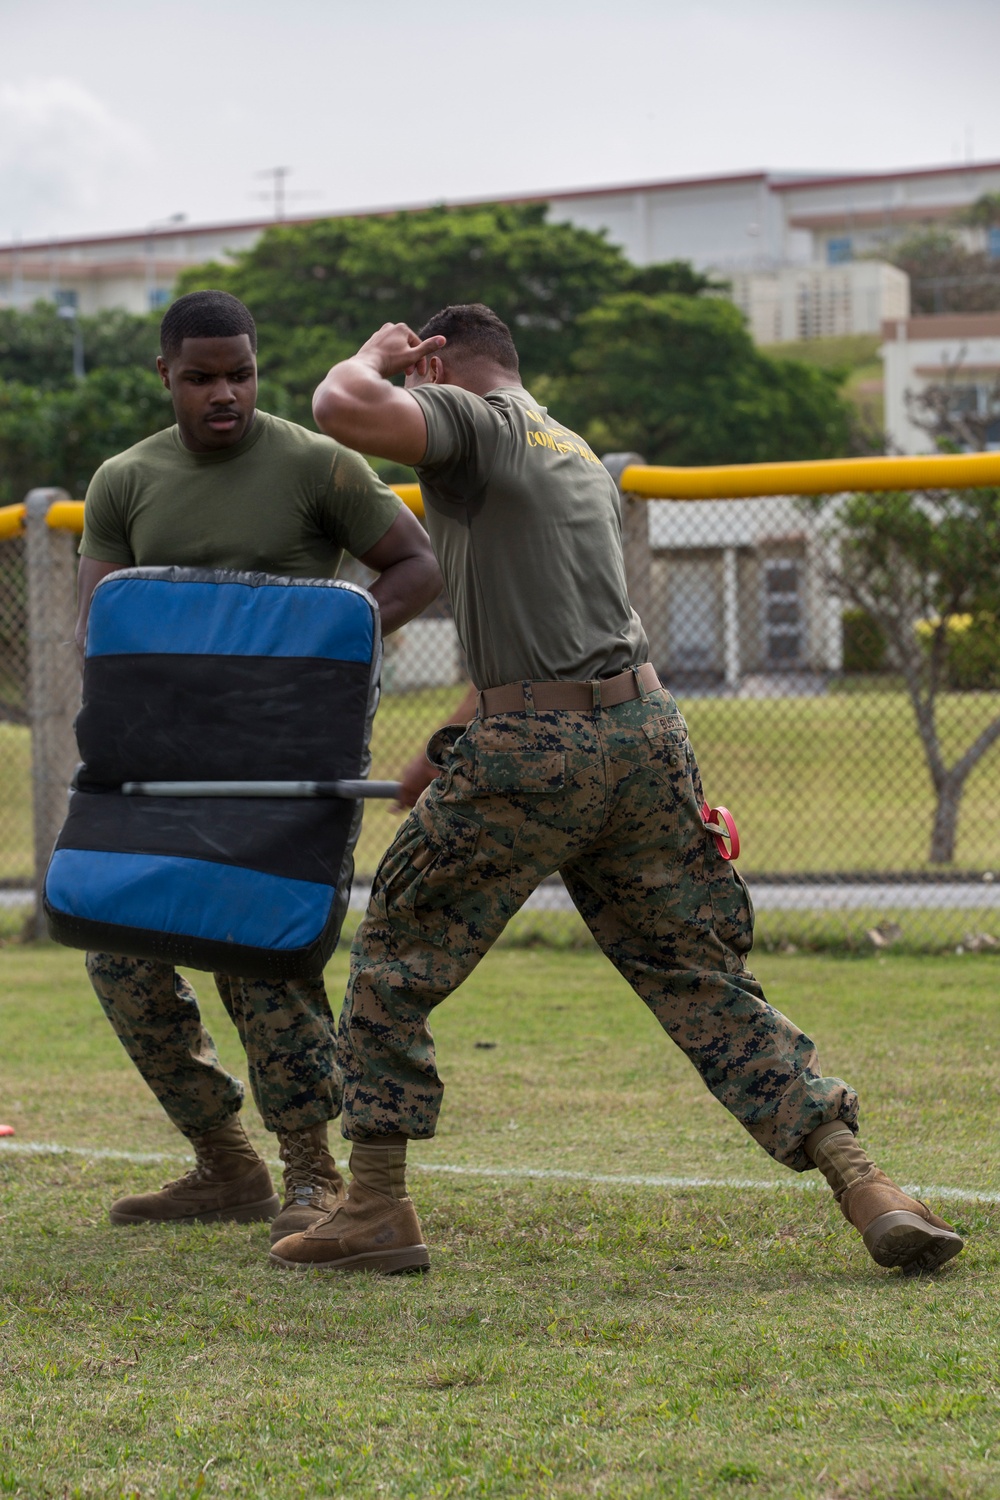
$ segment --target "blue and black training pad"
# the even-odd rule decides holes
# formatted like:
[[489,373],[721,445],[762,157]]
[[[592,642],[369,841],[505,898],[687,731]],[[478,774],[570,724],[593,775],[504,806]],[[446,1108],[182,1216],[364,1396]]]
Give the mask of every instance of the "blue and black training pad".
[[371,727],[378,698],[381,651],[378,610],[369,593],[348,583],[188,568],[134,568],[107,576],[94,591],[88,626],[81,709],[76,726],[80,759],[68,816],[47,869],[44,905],[53,938],[70,946],[154,959],[253,978],[294,978],[318,975],[336,945],[347,907],[363,803],[339,798],[129,796],[120,790],[125,783],[167,781],[329,781],[367,776]]

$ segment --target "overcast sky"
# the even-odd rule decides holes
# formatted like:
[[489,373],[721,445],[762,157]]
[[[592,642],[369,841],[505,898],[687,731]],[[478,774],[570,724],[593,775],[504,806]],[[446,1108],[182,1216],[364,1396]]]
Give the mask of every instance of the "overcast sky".
[[244,0],[227,5],[185,0],[0,0],[0,241],[138,228],[181,212],[195,223],[267,217],[267,167],[291,167],[289,213],[308,213],[754,169],[862,170],[1000,159],[1000,111],[996,80],[1000,41],[1000,0],[678,0],[289,0]]

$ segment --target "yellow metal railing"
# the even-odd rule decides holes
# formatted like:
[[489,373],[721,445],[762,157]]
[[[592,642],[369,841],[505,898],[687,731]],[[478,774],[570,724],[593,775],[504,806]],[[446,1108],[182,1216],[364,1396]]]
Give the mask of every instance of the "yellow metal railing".
[[393,485],[392,487],[403,502],[415,515],[422,518],[424,513],[424,509],[419,484],[415,483]]
[[[83,531],[84,501],[66,500],[53,502],[46,515],[46,524],[53,529],[64,530],[80,535]],[[25,508],[23,504],[0,507],[0,542],[23,533]],[[396,485],[392,487],[410,510],[419,516],[423,516],[423,507],[418,483]]]
[[[642,465],[628,466],[621,475],[621,489],[634,498],[668,500],[750,498],[765,496],[891,490],[928,490],[1000,485],[1000,452],[976,454],[862,458],[684,468]],[[83,501],[55,501],[47,513],[47,526],[81,534],[83,529]],[[24,525],[24,504],[0,507],[0,541],[22,533]],[[423,506],[418,483],[393,485],[395,491],[414,514],[423,516]]]
[[863,458],[688,468],[635,465],[625,468],[620,481],[622,490],[639,499],[706,499],[751,498],[772,495],[839,493],[854,491],[951,489],[1000,484],[1000,452],[975,454]]
[[23,529],[25,508],[23,504],[0,507],[0,542],[20,534]]

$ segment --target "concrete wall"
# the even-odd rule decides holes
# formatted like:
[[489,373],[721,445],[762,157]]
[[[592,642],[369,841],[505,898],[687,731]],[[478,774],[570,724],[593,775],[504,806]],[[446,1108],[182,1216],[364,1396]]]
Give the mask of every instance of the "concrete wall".
[[257,223],[251,225],[143,231],[132,234],[36,244],[0,246],[0,306],[31,306],[35,301],[54,299],[56,292],[75,292],[79,312],[89,314],[116,307],[138,314],[160,305],[167,298],[181,270],[211,259],[228,260],[232,254],[255,243],[264,227]]
[[778,264],[785,256],[784,230],[781,207],[770,191],[768,174],[758,173],[732,178],[624,189],[620,191],[561,196],[551,201],[549,218],[596,230],[605,229],[613,242],[620,245],[634,263],[641,264],[685,258],[701,269],[735,266],[748,267]]
[[886,319],[906,319],[910,311],[909,280],[905,273],[881,261],[862,261],[838,266],[809,265],[770,272],[738,273],[730,277],[733,299],[746,315],[755,341],[765,344],[857,333],[878,333]]
[[784,215],[789,230],[800,230],[812,237],[814,261],[827,263],[830,243],[849,241],[853,255],[870,253],[890,239],[925,225],[943,222],[984,194],[1000,192],[1000,162],[905,172],[838,178],[833,177],[776,185],[775,192],[782,198]]
[[947,315],[899,320],[884,326],[882,354],[885,374],[885,424],[891,448],[904,453],[935,452],[934,440],[911,421],[906,399],[907,392],[917,392],[931,384],[950,382],[956,387],[987,389],[1000,380],[1000,313]]

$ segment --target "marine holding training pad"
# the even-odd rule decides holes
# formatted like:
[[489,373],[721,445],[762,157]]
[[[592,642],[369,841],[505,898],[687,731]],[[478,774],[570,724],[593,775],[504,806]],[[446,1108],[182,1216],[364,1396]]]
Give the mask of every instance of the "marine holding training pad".
[[155,781],[326,781],[366,777],[370,765],[369,736],[378,699],[382,649],[377,604],[366,591],[348,583],[195,568],[147,567],[114,572],[95,588],[89,619],[83,678],[83,704],[76,723],[80,761],[68,814],[47,870],[43,899],[52,937],[68,946],[119,953],[253,978],[293,978],[317,975],[336,946],[347,907],[363,803],[339,798],[130,796],[122,794],[123,783]]

